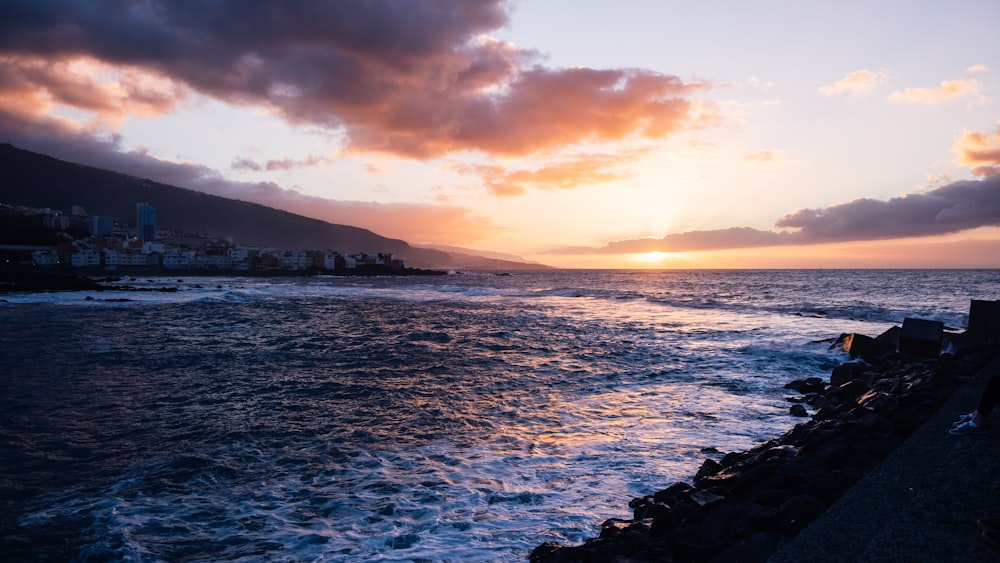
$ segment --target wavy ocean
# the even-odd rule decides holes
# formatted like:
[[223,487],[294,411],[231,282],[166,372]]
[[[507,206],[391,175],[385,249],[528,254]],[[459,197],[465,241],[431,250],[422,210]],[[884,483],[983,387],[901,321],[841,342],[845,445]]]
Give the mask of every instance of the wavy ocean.
[[[521,561],[544,540],[575,544],[595,535],[605,518],[629,518],[628,500],[691,478],[705,458],[750,447],[794,426],[783,385],[793,379],[827,375],[846,355],[828,347],[844,331],[877,335],[908,316],[940,320],[955,330],[965,327],[970,299],[1000,299],[1000,272],[995,270],[809,271],[556,271],[388,278],[141,278],[129,282],[137,292],[6,294],[0,308],[0,550],[9,560],[258,561]],[[177,292],[138,291],[176,286]]]

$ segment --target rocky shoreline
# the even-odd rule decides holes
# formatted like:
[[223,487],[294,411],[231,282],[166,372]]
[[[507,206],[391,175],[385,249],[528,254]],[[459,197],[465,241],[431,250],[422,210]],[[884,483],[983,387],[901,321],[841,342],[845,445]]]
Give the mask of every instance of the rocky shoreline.
[[[938,342],[953,351],[925,358],[899,343],[900,329],[895,326],[877,338],[843,334],[836,344],[860,359],[836,366],[827,380],[816,378],[789,382],[792,415],[806,417],[812,408],[812,417],[776,438],[744,451],[706,459],[690,483],[682,482],[630,502],[632,519],[609,519],[602,524],[600,535],[574,547],[547,542],[535,548],[529,558],[534,563],[596,562],[600,561],[763,562],[797,535],[934,414],[973,375],[1000,353],[995,317],[985,322],[980,314],[978,325],[988,325],[988,331],[969,331]],[[987,303],[991,314],[996,311],[997,301]]]

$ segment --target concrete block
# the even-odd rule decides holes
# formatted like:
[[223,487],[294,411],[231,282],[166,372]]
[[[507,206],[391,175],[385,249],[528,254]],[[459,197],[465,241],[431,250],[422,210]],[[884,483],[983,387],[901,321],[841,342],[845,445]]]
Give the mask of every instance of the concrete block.
[[968,331],[974,333],[984,336],[1000,335],[1000,301],[978,300],[971,300],[970,307],[968,325]]
[[906,318],[903,323],[899,341],[899,353],[913,356],[927,358],[935,358],[940,354],[942,346],[944,326],[942,322],[922,319]]

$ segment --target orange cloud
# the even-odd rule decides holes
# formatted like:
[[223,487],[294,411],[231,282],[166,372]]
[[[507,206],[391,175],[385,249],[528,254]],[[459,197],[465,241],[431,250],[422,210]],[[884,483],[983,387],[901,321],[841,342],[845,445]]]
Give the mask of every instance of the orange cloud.
[[60,59],[48,59],[35,56],[15,56],[0,57],[0,90],[4,94],[2,103],[7,110],[27,115],[51,115],[57,105],[72,108],[92,115],[94,122],[115,128],[130,116],[152,116],[171,112],[179,101],[187,97],[186,89],[170,80],[141,69],[108,65],[94,58],[77,56]]
[[419,92],[406,92],[406,98],[376,114],[345,115],[351,149],[383,152],[418,158],[430,158],[470,150],[505,156],[521,156],[589,141],[616,141],[631,135],[660,137],[686,127],[693,127],[696,116],[691,102],[683,96],[708,86],[701,83],[686,83],[676,77],[636,70],[600,70],[579,68],[560,70],[536,68],[519,72],[508,82],[494,84],[498,91],[471,95],[462,92],[438,93],[425,97]]
[[989,100],[980,92],[982,87],[981,83],[975,79],[942,81],[937,88],[911,88],[891,93],[888,101],[903,103],[925,104],[932,105],[955,99],[966,98],[970,104],[984,103]]
[[498,196],[510,196],[523,194],[530,188],[547,190],[564,189],[572,189],[582,185],[591,185],[629,178],[629,174],[613,168],[619,164],[634,159],[632,154],[623,156],[594,154],[578,155],[572,159],[545,165],[533,170],[509,170],[501,166],[493,165],[469,165],[456,168],[461,173],[479,175],[488,189]]
[[867,70],[860,70],[851,73],[831,85],[821,87],[817,90],[824,95],[829,96],[846,93],[853,94],[863,94],[872,91],[883,79],[885,72],[881,71],[877,73]]
[[952,150],[958,153],[957,163],[972,166],[973,173],[978,176],[991,176],[1000,175],[1000,126],[998,126],[997,132],[993,134],[965,130],[962,135],[956,142]]

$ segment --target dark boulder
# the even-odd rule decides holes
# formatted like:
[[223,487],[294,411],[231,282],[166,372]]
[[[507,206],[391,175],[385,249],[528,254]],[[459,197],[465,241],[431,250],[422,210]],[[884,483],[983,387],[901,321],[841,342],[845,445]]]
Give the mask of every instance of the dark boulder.
[[814,393],[821,393],[825,390],[826,386],[822,379],[818,377],[812,377],[802,380],[794,380],[784,385],[784,388],[793,390],[804,395]]
[[842,344],[843,350],[847,352],[852,360],[860,358],[870,363],[876,363],[885,355],[895,352],[896,348],[896,343],[889,338],[879,339],[856,333],[850,333],[844,340]]
[[830,385],[836,387],[853,380],[859,378],[866,368],[863,364],[855,362],[847,362],[839,365],[833,369],[830,378]]

